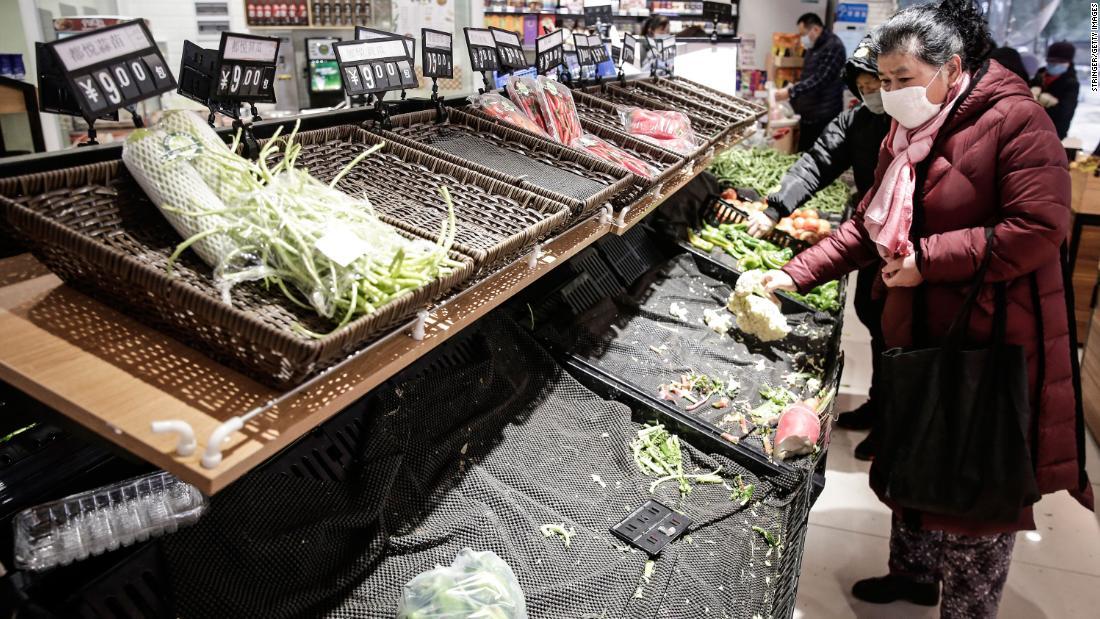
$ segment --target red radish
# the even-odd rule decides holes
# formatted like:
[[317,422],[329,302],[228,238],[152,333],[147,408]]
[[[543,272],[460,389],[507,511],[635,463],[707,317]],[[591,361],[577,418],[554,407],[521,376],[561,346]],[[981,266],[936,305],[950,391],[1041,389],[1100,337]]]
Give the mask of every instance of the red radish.
[[818,416],[806,401],[790,405],[780,416],[775,439],[775,454],[780,461],[792,456],[805,455],[812,452],[817,442],[820,431],[820,424]]

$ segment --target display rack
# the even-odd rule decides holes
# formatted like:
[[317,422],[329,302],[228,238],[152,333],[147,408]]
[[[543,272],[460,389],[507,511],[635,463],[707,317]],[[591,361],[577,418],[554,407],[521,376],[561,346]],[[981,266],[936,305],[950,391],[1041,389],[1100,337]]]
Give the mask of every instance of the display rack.
[[[525,256],[434,307],[427,316],[423,340],[411,338],[412,323],[388,335],[319,376],[293,390],[281,392],[265,386],[72,289],[27,254],[0,260],[0,328],[8,339],[0,354],[0,378],[119,446],[211,494],[217,492],[466,327],[551,270],[606,235],[628,229],[701,171],[709,162],[700,159],[690,173],[650,190],[628,207],[609,217],[606,212],[598,212],[543,244],[537,257]],[[222,462],[214,469],[200,464],[208,436],[224,422],[259,410],[259,414],[225,441]],[[200,440],[194,456],[176,456],[174,436],[152,433],[151,420],[186,420]]]

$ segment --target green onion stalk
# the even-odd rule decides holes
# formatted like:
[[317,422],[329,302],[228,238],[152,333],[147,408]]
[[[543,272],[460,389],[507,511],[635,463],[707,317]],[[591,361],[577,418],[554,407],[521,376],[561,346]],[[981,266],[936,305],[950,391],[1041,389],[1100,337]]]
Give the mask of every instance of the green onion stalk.
[[[448,257],[456,233],[453,203],[446,186],[439,189],[448,207],[448,216],[441,224],[437,242],[409,239],[378,218],[368,199],[353,199],[335,186],[356,164],[382,147],[381,143],[363,151],[326,184],[294,166],[302,148],[295,140],[298,124],[288,137],[280,138],[280,130],[265,144],[257,161],[250,161],[235,154],[239,134],[230,148],[192,112],[169,112],[153,130],[137,130],[128,138],[123,156],[129,170],[184,240],[168,260],[169,273],[179,256],[190,247],[214,269],[215,282],[227,304],[233,287],[247,281],[262,281],[266,287],[276,289],[297,306],[312,310],[341,328],[359,316],[367,315],[454,270],[459,264]],[[303,334],[317,338],[323,335],[296,325]]]

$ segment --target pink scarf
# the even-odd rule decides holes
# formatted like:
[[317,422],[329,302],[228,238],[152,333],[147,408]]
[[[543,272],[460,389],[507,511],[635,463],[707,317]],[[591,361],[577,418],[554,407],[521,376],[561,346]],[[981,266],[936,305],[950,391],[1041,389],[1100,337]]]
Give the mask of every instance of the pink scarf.
[[923,125],[911,130],[901,127],[896,120],[892,122],[891,129],[884,143],[893,158],[867,208],[864,217],[864,225],[870,238],[876,245],[880,255],[886,260],[909,255],[913,252],[913,246],[909,238],[913,215],[913,198],[915,190],[915,166],[928,156],[938,132],[946,120],[959,96],[966,92],[971,78],[968,73],[964,73],[948,95],[950,99],[938,114]]

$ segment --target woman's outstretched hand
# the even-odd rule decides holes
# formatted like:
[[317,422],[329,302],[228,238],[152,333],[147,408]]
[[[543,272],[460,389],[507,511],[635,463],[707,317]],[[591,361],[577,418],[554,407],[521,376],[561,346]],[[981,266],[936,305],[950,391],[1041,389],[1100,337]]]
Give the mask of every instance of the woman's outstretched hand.
[[797,291],[797,288],[790,275],[783,271],[779,270],[773,270],[765,273],[762,282],[766,292],[774,297],[775,293],[780,290],[791,292]]
[[924,281],[917,265],[915,253],[910,255],[899,258],[888,260],[882,270],[882,277],[885,283],[889,287],[914,287],[919,285]]

